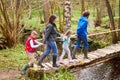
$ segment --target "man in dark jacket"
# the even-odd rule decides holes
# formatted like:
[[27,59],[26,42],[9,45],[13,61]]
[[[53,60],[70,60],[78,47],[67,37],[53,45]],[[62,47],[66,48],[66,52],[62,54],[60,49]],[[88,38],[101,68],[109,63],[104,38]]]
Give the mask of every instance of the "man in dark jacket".
[[87,58],[88,60],[87,50],[88,52],[88,46],[87,33],[88,35],[87,28],[88,22],[88,18],[90,14],[88,11],[84,11],[81,17],[78,22],[78,27],[76,33],[78,35],[77,42],[76,46],[75,46],[73,51],[72,54],[72,58],[75,58],[76,52],[77,50],[80,46],[81,40],[83,43],[83,48],[84,58]]

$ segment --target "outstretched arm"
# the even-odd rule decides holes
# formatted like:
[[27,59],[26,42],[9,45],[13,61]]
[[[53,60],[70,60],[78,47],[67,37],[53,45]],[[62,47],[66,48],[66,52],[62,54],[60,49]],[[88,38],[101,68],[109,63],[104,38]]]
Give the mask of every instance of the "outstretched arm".
[[[37,48],[41,45],[43,44],[38,42],[37,43],[36,45],[34,45],[33,40],[30,40],[30,46],[33,48]],[[36,41],[35,40],[35,42],[36,42]]]

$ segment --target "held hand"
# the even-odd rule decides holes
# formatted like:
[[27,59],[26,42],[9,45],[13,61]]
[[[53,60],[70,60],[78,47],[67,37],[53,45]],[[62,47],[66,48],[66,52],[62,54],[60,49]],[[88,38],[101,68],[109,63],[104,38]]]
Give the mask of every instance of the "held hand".
[[76,33],[75,36],[78,36]]
[[45,45],[43,43],[39,43],[39,46]]
[[65,36],[63,35],[65,34],[60,34],[61,37]]
[[43,44],[44,48],[46,45],[47,44]]

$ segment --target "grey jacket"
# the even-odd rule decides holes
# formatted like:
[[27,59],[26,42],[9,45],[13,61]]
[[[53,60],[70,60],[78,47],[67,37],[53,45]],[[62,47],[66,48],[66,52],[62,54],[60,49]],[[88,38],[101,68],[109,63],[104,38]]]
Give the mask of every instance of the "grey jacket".
[[56,26],[50,23],[48,23],[45,29],[45,41],[55,41],[57,37],[57,36],[61,35],[57,32],[56,27]]

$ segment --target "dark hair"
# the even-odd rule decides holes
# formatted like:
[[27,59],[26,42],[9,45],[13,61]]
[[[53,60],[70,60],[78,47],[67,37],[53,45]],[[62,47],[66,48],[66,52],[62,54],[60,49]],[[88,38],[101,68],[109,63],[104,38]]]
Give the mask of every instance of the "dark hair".
[[51,15],[49,19],[49,22],[52,23],[53,23],[53,21],[57,18],[56,15]]
[[87,17],[91,14],[90,13],[89,11],[85,11],[81,14],[85,17]]

